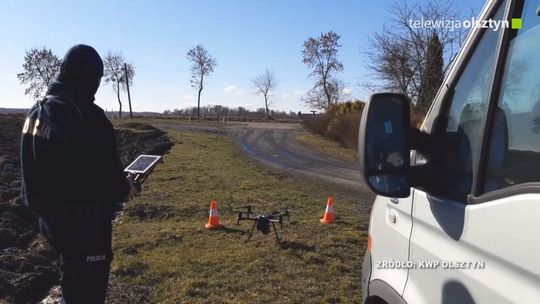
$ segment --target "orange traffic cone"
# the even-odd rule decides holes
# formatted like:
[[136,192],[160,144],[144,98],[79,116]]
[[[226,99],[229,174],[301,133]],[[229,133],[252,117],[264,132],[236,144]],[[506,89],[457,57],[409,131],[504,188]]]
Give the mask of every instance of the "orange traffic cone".
[[334,215],[333,206],[334,202],[333,197],[329,197],[327,203],[326,209],[324,215],[322,219],[320,219],[321,223],[325,224],[329,224],[333,222],[334,220]]
[[211,202],[209,214],[209,218],[208,222],[205,226],[205,228],[210,229],[216,229],[221,228],[224,226],[223,225],[219,223],[219,213],[217,209],[217,202],[213,199]]

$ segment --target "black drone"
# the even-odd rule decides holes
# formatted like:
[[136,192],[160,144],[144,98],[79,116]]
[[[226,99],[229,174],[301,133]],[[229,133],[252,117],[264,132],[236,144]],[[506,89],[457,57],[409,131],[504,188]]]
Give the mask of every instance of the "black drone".
[[283,223],[283,217],[287,217],[287,223],[289,220],[289,211],[287,207],[284,212],[275,212],[259,214],[251,218],[252,212],[252,206],[247,205],[242,207],[238,210],[237,225],[240,225],[240,221],[245,220],[249,220],[254,222],[248,237],[245,242],[249,241],[253,234],[255,227],[265,235],[270,234],[270,224],[271,224],[275,233],[276,239],[279,243],[281,241],[281,237],[278,234],[275,224],[276,223],[280,224],[280,229],[282,229]]

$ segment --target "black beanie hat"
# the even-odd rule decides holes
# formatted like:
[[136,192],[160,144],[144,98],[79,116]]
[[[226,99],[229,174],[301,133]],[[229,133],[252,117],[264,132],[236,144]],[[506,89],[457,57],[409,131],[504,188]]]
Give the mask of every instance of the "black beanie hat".
[[60,75],[65,78],[77,81],[78,80],[86,80],[99,78],[103,76],[103,63],[101,58],[95,49],[87,45],[80,44],[74,46],[68,50],[63,59],[60,71]]

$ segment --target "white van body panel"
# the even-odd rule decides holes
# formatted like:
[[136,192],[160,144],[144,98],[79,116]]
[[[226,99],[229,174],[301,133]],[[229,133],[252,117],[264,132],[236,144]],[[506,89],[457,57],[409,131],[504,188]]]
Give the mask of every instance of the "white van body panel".
[[427,196],[425,192],[416,190],[413,212],[414,223],[411,238],[411,257],[412,262],[429,261],[439,261],[439,267],[411,269],[403,298],[410,303],[437,303],[454,299],[456,303],[540,303],[540,233],[540,222],[537,217],[540,213],[540,194],[522,194],[475,205],[466,205],[446,200],[441,200]]
[[412,195],[408,198],[402,199],[392,199],[381,196],[377,196],[374,203],[370,220],[370,230],[369,232],[372,237],[372,248],[371,255],[373,268],[377,270],[372,273],[371,280],[379,279],[390,284],[401,296],[403,292],[407,278],[408,272],[407,268],[402,268],[383,266],[383,263],[391,263],[407,261],[408,259],[409,240],[412,227],[412,221],[411,217],[413,196]]

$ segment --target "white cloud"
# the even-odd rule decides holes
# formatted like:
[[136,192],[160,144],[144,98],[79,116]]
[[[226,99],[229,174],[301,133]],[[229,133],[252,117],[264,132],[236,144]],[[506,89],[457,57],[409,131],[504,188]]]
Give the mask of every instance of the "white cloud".
[[352,89],[348,87],[344,87],[342,91],[344,95],[345,94],[348,95],[352,93]]
[[297,90],[293,91],[293,94],[297,96],[301,96],[305,95],[305,91],[303,90]]
[[224,92],[231,92],[237,90],[237,87],[230,85],[232,86],[227,86],[224,90]]
[[287,99],[289,96],[289,94],[285,93],[281,95],[282,100],[283,99]]
[[224,90],[225,93],[238,97],[240,97],[244,96],[246,92],[243,90],[233,85],[229,85],[231,86],[227,86]]

